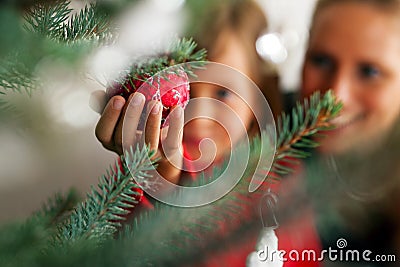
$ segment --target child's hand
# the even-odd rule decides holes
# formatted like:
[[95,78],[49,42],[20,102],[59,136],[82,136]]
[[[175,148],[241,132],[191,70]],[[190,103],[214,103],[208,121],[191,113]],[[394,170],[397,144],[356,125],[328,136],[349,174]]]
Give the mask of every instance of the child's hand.
[[[140,93],[133,93],[126,102],[122,96],[115,96],[110,99],[104,109],[95,131],[96,136],[105,148],[119,154],[123,154],[123,147],[128,147],[143,142],[149,145],[151,150],[157,150],[155,157],[159,158],[157,170],[164,178],[173,183],[178,183],[183,161],[182,144],[183,114],[183,109],[179,106],[174,107],[169,118],[169,126],[162,129],[160,129],[162,113],[162,104],[158,101],[153,101],[148,104],[148,110],[143,110],[145,102],[145,97]],[[137,129],[142,112],[149,113],[144,134]],[[98,99],[96,101],[91,101],[92,108],[94,102],[98,103],[96,110],[101,110],[101,102],[105,102],[105,94],[96,92],[91,96]],[[125,124],[123,130],[123,123]]]

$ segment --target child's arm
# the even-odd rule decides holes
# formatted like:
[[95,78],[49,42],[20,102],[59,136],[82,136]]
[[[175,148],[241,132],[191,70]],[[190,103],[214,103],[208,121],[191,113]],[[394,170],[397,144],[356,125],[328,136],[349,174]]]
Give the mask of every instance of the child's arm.
[[[160,130],[162,110],[162,106],[160,102],[152,102],[152,107],[147,120],[145,132],[145,136],[138,135],[137,128],[140,117],[143,111],[144,103],[144,97],[141,93],[136,93],[131,95],[127,102],[122,96],[114,96],[109,100],[104,109],[95,130],[96,137],[106,149],[113,151],[120,155],[123,154],[123,146],[128,146],[136,144],[138,142],[143,141],[150,146],[150,149],[158,151],[155,156],[159,158],[157,170],[164,178],[173,183],[178,183],[181,171],[183,158],[182,151],[183,109],[179,106],[174,107],[169,119],[169,126]],[[97,102],[101,102],[101,98],[105,97],[96,92]],[[123,123],[125,123],[124,134],[124,138],[122,138],[122,129]],[[128,110],[128,105],[132,105]],[[129,133],[128,137],[125,133]]]

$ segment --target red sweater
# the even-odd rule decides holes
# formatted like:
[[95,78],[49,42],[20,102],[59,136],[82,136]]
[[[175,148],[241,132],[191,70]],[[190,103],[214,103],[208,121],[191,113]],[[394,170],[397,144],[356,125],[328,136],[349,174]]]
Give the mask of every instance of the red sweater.
[[[322,265],[316,261],[298,261],[289,259],[289,254],[292,250],[292,258],[297,255],[302,255],[302,251],[307,250],[311,250],[315,251],[317,258],[322,248],[320,242],[316,228],[314,215],[311,208],[308,208],[301,212],[299,216],[292,218],[275,230],[278,238],[278,249],[286,252],[285,258],[288,260],[284,262],[284,267],[317,267]],[[246,266],[246,259],[251,252],[255,251],[260,229],[256,231],[250,231],[249,235],[243,238],[242,242],[230,244],[226,247],[222,247],[210,255],[203,261],[198,263],[196,266],[211,267],[221,267],[226,266],[233,267]],[[301,182],[299,177],[293,177],[284,180],[279,184],[274,184],[272,190],[279,196],[282,192],[289,196],[291,189],[297,187]],[[139,195],[135,198],[140,204],[135,207],[131,214],[134,216],[143,211],[153,209],[153,204],[140,188],[138,189]],[[254,209],[250,210],[248,206],[242,211],[247,214],[254,213]],[[224,229],[223,225],[219,228]]]

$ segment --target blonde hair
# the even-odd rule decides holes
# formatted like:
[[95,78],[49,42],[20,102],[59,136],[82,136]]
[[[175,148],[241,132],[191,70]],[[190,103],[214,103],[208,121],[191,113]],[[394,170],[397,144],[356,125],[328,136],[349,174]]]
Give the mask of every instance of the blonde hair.
[[319,0],[317,3],[314,13],[312,24],[313,26],[316,17],[324,8],[337,4],[349,3],[353,3],[369,5],[381,11],[390,13],[395,14],[395,15],[400,17],[400,0]]
[[260,34],[267,29],[268,24],[263,12],[255,2],[250,0],[229,0],[231,1],[224,0],[220,1],[208,10],[203,22],[200,22],[200,29],[195,36],[202,38],[198,40],[199,44],[207,48],[208,50],[212,50],[216,37],[226,30],[230,30],[240,36],[245,43],[250,43],[254,44]]
[[317,4],[317,9],[325,7],[333,4],[342,3],[359,3],[371,5],[384,9],[393,10],[400,7],[400,1],[398,0],[319,0]]
[[269,102],[274,114],[279,114],[282,108],[281,98],[278,86],[278,79],[276,71],[272,65],[261,58],[257,52],[255,44],[259,36],[263,34],[267,29],[268,24],[265,14],[259,5],[253,0],[201,0],[204,7],[203,14],[194,16],[195,30],[190,33],[198,44],[200,48],[207,48],[210,61],[219,54],[219,47],[217,45],[220,40],[223,33],[228,32],[232,33],[237,36],[243,46],[246,50],[251,69],[251,76],[262,91]]

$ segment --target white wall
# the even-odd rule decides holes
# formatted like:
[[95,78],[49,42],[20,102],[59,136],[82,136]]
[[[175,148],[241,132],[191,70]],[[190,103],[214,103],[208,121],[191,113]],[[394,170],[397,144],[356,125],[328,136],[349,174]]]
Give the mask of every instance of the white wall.
[[316,0],[257,0],[266,13],[269,23],[268,33],[276,33],[279,37],[286,51],[287,55],[285,60],[277,63],[278,70],[281,77],[281,87],[283,91],[291,91],[296,90],[299,88],[302,63],[308,37],[308,30],[310,21]]

